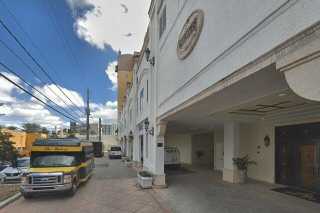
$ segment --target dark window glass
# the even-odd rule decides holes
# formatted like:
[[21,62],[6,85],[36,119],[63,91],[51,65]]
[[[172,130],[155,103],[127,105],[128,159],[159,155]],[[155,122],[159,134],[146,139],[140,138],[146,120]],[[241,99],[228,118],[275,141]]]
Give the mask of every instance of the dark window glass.
[[121,147],[111,147],[111,151],[121,151]]
[[64,167],[75,166],[79,164],[80,160],[80,153],[41,153],[37,154],[32,154],[31,161],[32,168],[33,167]]

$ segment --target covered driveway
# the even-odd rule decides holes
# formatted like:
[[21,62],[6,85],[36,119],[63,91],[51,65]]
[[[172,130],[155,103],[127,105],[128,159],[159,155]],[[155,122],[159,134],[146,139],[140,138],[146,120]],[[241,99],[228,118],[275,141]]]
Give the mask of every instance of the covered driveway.
[[[206,147],[210,153],[209,161],[211,170],[223,171],[223,180],[235,183],[238,181],[237,172],[233,165],[232,158],[249,155],[251,159],[257,162],[257,166],[250,168],[248,174],[253,179],[270,183],[276,183],[276,140],[275,131],[277,127],[301,124],[320,122],[320,106],[319,102],[304,99],[295,94],[289,87],[284,75],[276,69],[275,65],[271,64],[257,72],[229,85],[227,80],[225,83],[224,88],[162,119],[168,122],[166,136],[166,145],[171,145],[178,146],[181,150],[183,163],[193,164],[194,160],[193,156],[197,148],[201,147],[203,143],[201,139],[193,140],[195,135],[208,134],[213,134],[212,141],[214,145],[207,144]],[[167,182],[170,184],[170,178]]]
[[320,208],[320,204],[300,199],[295,197],[272,191],[272,189],[279,186],[255,181],[250,181],[249,183],[241,185],[227,183],[222,180],[221,173],[214,172],[206,170],[198,170],[193,173],[174,175],[168,175],[167,178],[170,186],[166,189],[155,189],[155,193],[158,198],[164,202],[171,208],[173,212],[182,213],[207,212],[214,213],[300,213],[318,213]]

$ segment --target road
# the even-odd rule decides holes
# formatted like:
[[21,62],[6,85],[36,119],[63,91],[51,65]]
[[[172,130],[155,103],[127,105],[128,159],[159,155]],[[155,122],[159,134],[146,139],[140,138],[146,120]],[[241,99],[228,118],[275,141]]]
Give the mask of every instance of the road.
[[96,167],[95,172],[91,179],[80,187],[78,191],[73,197],[53,195],[38,197],[28,200],[21,198],[3,209],[0,210],[1,213],[21,213],[19,212],[28,213],[66,213],[64,212],[70,213],[74,212],[81,213],[88,213],[93,212],[97,213],[101,212],[106,213],[127,213],[131,212],[142,213],[153,213],[167,212],[157,199],[153,195],[152,190],[142,190],[136,186],[136,172],[132,169],[127,168],[120,160],[110,160],[106,158],[99,159],[96,159]]

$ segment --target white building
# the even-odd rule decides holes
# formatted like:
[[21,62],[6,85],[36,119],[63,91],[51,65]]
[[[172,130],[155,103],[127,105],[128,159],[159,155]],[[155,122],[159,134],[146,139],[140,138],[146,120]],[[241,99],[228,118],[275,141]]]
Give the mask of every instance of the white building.
[[320,190],[320,69],[320,1],[300,0],[241,1],[203,0],[153,0],[149,12],[150,22],[139,60],[135,65],[132,88],[128,91],[126,104],[120,119],[124,128],[119,128],[119,137],[128,142],[127,154],[137,162],[143,162],[143,167],[155,175],[154,185],[165,185],[164,154],[164,146],[175,146],[179,148],[182,162],[196,167],[205,166],[209,169],[221,171],[224,181],[236,183],[238,179],[238,172],[233,163],[232,158],[247,155],[258,164],[249,169],[248,174],[250,178],[272,183],[278,183]]

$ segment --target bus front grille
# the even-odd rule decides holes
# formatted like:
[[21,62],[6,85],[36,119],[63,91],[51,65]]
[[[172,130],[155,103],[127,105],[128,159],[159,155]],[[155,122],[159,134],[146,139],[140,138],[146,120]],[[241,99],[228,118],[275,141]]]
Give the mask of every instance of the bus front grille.
[[62,183],[62,179],[61,177],[63,176],[59,175],[39,175],[41,176],[34,175],[36,176],[32,176],[32,184],[35,185],[51,185],[58,184]]

